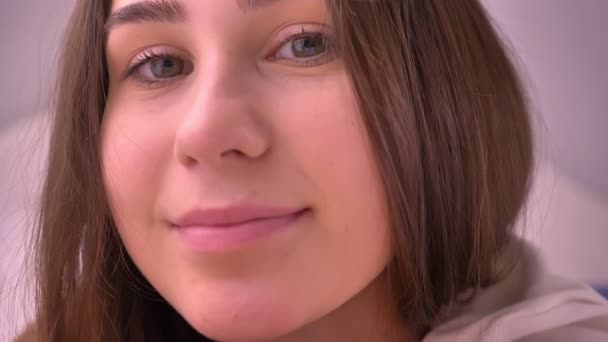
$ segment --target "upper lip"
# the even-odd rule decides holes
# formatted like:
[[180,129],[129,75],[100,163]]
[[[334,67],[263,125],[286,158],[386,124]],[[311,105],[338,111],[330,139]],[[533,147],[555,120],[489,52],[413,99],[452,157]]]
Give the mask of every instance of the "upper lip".
[[176,226],[184,228],[187,227],[202,227],[200,226],[213,227],[232,226],[245,223],[250,221],[282,217],[296,214],[306,209],[305,208],[283,207],[259,205],[242,205],[229,207],[215,208],[193,209],[188,211],[177,219],[171,222]]

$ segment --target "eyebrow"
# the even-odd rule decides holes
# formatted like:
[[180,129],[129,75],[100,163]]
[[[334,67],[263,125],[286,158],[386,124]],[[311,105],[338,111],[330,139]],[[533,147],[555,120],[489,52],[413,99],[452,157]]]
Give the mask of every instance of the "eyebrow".
[[105,25],[105,31],[109,32],[113,27],[126,24],[144,22],[166,22],[177,23],[186,21],[186,12],[184,6],[178,0],[145,0],[126,5],[113,12],[108,19]]
[[[186,21],[186,12],[184,7],[179,0],[144,0],[124,6],[112,13],[105,24],[105,32],[109,32],[113,27],[126,24],[144,22],[165,22],[178,23]],[[281,0],[236,0],[238,7],[244,11],[260,9],[271,6]]]
[[245,10],[250,10],[261,9],[272,5],[280,1],[281,0],[237,0],[237,3],[241,9]]

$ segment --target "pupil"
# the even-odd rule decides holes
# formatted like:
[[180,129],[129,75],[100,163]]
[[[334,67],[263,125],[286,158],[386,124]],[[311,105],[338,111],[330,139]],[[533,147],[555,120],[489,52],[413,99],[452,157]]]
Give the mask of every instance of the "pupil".
[[163,68],[166,69],[171,69],[174,65],[174,64],[170,59],[167,59],[163,60]]
[[304,47],[305,49],[309,49],[314,44],[312,40],[310,39],[306,39],[304,43]]
[[161,78],[168,78],[173,77],[178,75],[182,72],[183,66],[180,60],[176,60],[175,58],[166,57],[168,58],[160,58],[152,62],[151,67],[154,77]]
[[323,38],[322,35],[317,35],[295,40],[293,47],[293,52],[296,57],[311,57],[319,54],[323,52],[324,50]]

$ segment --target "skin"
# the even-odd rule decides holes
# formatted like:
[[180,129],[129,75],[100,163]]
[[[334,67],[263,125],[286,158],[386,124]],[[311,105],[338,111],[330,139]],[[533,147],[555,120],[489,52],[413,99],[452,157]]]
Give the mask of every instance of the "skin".
[[[384,286],[383,272],[391,257],[386,201],[373,153],[355,102],[352,87],[342,61],[328,49],[305,61],[290,54],[294,41],[283,42],[286,32],[318,31],[325,27],[330,38],[332,26],[322,0],[282,1],[256,9],[245,9],[237,1],[181,0],[187,18],[182,22],[144,22],[116,25],[108,30],[107,57],[110,79],[107,106],[104,116],[101,148],[105,184],[117,229],[132,259],[151,284],[196,330],[217,341],[408,341],[413,338],[410,330],[399,321]],[[307,213],[278,233],[229,250],[206,254],[187,247],[170,224],[171,220],[192,208],[216,208],[248,203],[308,209]],[[184,61],[183,72],[160,83],[141,84],[136,77],[124,77],[129,66],[147,51],[170,53],[172,63]],[[150,62],[139,67],[137,77],[153,75]],[[111,3],[113,12],[136,1],[118,0]]]

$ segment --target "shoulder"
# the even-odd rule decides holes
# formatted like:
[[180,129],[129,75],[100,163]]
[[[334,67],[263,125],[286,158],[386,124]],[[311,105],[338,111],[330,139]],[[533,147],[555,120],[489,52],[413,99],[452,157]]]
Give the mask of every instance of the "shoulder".
[[608,315],[604,315],[606,316],[593,318],[577,322],[573,324],[552,329],[528,336],[519,340],[522,342],[568,342],[574,341],[595,342],[603,342],[608,341]]
[[493,286],[482,291],[472,302],[460,307],[452,306],[446,311],[424,340],[426,342],[461,341],[608,341],[608,302],[601,296],[585,284],[550,274],[543,266],[542,260],[535,249],[523,242],[519,241],[517,250],[519,255],[515,265],[505,278]]

